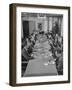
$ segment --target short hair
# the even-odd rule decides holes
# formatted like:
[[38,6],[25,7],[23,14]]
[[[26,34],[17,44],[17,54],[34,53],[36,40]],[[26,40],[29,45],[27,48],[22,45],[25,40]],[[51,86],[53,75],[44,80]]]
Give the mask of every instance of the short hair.
[[44,34],[44,31],[40,31],[39,34]]

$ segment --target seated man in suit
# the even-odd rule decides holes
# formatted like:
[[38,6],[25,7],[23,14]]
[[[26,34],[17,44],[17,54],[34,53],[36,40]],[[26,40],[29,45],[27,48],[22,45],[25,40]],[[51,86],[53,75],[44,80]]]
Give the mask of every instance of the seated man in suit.
[[59,56],[57,61],[56,63],[56,67],[58,72],[58,75],[63,75],[63,55],[61,54],[60,58]]
[[59,43],[58,41],[58,44],[56,54],[57,57],[56,62],[56,66],[58,73],[58,75],[63,75],[63,46],[62,42]]
[[27,61],[31,59],[33,59],[33,56],[32,58],[30,52],[32,52],[32,49],[31,44],[27,38],[26,41],[26,42],[22,50],[22,61]]

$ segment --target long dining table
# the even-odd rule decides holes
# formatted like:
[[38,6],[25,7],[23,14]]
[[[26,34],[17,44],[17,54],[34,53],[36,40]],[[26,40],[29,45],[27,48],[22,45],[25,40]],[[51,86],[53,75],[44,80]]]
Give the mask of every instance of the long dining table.
[[51,76],[59,74],[57,72],[57,71],[55,62],[51,61],[53,62],[49,62],[48,59],[49,58],[41,58],[37,59],[34,59],[29,61],[27,67],[26,68],[26,72],[25,70],[24,76]]

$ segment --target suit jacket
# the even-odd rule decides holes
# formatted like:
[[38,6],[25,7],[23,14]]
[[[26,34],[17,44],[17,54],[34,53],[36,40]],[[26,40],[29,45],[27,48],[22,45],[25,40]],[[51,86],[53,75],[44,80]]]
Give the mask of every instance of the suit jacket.
[[22,53],[22,57],[23,61],[27,61],[31,59],[33,59],[25,48],[23,48]]

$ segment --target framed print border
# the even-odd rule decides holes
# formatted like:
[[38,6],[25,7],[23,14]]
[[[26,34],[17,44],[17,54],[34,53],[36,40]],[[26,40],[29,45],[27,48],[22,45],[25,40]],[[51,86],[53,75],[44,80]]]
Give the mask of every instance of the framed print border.
[[[55,6],[45,5],[41,5],[27,4],[22,4],[12,3],[14,4],[10,4],[9,8],[10,16],[10,22],[9,20],[10,24],[10,35],[9,33],[10,37],[10,40],[9,38],[10,41],[9,40],[10,43],[10,50],[9,48],[10,52],[10,56],[9,59],[10,57],[9,65],[10,69],[9,70],[9,84],[12,86],[23,86],[38,85],[53,84],[68,83],[70,82],[70,7],[62,6]],[[16,27],[17,29],[16,24],[17,24],[16,19],[17,19],[16,16],[16,8],[19,7],[24,7],[22,8],[26,7],[33,8],[37,8],[52,9],[57,9],[58,10],[59,9],[64,10],[68,10],[68,80],[61,81],[57,81],[45,82],[41,82],[27,83],[16,83],[16,69],[17,71],[16,64],[16,53],[17,55],[16,48],[16,40],[17,42],[16,31],[17,33],[16,29],[17,31]]]

